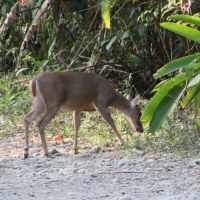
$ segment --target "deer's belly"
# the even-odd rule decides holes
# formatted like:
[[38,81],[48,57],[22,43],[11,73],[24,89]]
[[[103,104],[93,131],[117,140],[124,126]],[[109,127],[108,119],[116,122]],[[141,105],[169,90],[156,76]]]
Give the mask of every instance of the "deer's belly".
[[62,105],[60,109],[64,111],[75,111],[79,110],[86,111],[94,111],[96,110],[93,102],[92,102],[88,104],[79,103],[81,104],[72,104],[74,103]]

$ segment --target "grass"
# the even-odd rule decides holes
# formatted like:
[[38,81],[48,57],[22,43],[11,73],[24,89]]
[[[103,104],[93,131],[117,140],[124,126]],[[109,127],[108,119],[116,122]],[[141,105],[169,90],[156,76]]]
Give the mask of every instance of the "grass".
[[[136,148],[145,151],[146,153],[155,152],[176,152],[177,155],[184,155],[188,153],[199,154],[200,146],[200,132],[199,128],[196,124],[200,119],[198,107],[197,107],[192,104],[183,111],[177,109],[172,115],[168,117],[162,128],[154,135],[147,134],[148,125],[144,125],[144,133],[139,133],[135,132],[128,122],[124,114],[117,110],[111,108],[110,111],[118,130],[127,143],[127,149]],[[79,140],[87,144],[92,147],[96,145],[101,146],[110,146],[118,149],[122,149],[114,133],[110,127],[97,112],[83,112],[81,119],[81,126],[79,132]],[[3,110],[0,116],[0,136],[4,137],[8,135],[14,135],[24,132],[23,121],[24,116],[31,110],[31,101],[28,92],[15,97],[12,101],[8,102],[6,106],[2,103],[0,105],[0,110]],[[71,112],[63,112],[59,111],[55,117],[45,129],[45,134],[54,136],[57,133],[62,134],[64,138],[74,138],[73,119]],[[30,125],[31,134],[39,134],[35,122]],[[142,103],[143,107],[149,102],[143,101]]]

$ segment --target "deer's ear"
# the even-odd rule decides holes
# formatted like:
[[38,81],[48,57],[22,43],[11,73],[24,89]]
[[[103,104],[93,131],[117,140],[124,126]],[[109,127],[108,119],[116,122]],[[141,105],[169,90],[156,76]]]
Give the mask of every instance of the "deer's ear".
[[131,101],[131,95],[129,93],[126,97],[126,99],[129,99],[127,100]]
[[140,95],[136,96],[131,102],[131,106],[134,107],[136,104],[137,106],[137,104],[140,99]]

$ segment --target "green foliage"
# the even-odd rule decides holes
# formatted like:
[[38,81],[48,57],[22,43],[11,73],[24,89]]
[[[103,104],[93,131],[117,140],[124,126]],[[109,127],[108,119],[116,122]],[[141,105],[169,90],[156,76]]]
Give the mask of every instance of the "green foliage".
[[[183,107],[189,104],[196,96],[200,90],[200,62],[199,64],[200,54],[198,53],[193,55],[192,55],[181,58],[171,62],[162,67],[154,76],[155,78],[159,78],[167,74],[177,70],[181,68],[180,74],[173,78],[165,81],[154,89],[153,91],[157,91],[153,98],[152,98],[143,115],[141,120],[145,123],[150,121],[149,126],[148,132],[153,134],[161,127],[165,120],[168,114],[171,114],[176,106],[182,95],[184,91],[187,91],[187,94],[183,103]],[[162,23],[161,26],[170,30],[183,36],[187,36],[188,38],[200,43],[200,41],[198,38],[200,35],[200,31],[198,31],[188,27],[174,23]],[[180,16],[173,16],[169,18],[171,18],[191,22],[196,25],[199,25],[200,18],[193,17],[189,16],[186,17],[182,15]],[[198,104],[198,96],[195,102]]]
[[102,16],[103,18],[105,23],[105,27],[109,29],[110,29],[110,7],[114,5],[117,0],[104,0],[103,2],[102,0],[101,7]]
[[[163,50],[163,44],[172,44],[170,48],[172,57],[178,57],[185,52],[183,45],[179,42],[174,34],[170,34],[157,26],[164,19],[160,19],[163,11],[167,16],[170,11],[166,9],[174,6],[173,13],[179,12],[179,3],[175,6],[167,1],[160,3],[156,2],[111,0],[101,1],[90,1],[86,3],[84,0],[76,0],[62,3],[61,1],[56,2],[41,16],[37,29],[33,27],[33,31],[24,48],[21,69],[29,68],[21,72],[21,74],[32,74],[50,70],[54,71],[59,67],[61,71],[70,68],[100,74],[111,80],[115,80],[114,83],[117,88],[123,88],[120,80],[129,79],[128,90],[135,87],[138,92],[143,93],[150,87],[153,82],[153,73],[168,62],[168,46]],[[17,12],[17,21],[14,21],[11,27],[7,27],[1,36],[0,49],[0,71],[7,73],[9,70],[17,72],[16,67],[20,54],[19,50],[31,25],[37,21],[35,18],[43,2],[44,1],[31,0],[27,7],[23,8],[19,6]],[[1,21],[5,20],[6,12],[9,12],[14,2],[10,1],[3,1],[1,8],[5,14],[0,15]],[[106,23],[111,23],[111,29],[107,31],[104,27],[104,23],[102,17],[107,19]],[[131,93],[135,94],[135,89],[132,89]]]
[[0,98],[0,106],[2,111],[5,112],[6,112],[9,107],[10,107],[15,103],[17,103],[13,100],[19,95],[23,95],[21,94],[26,93],[29,91],[27,90],[21,91],[17,91],[17,88],[15,87],[13,87],[13,82],[2,79],[0,79],[1,85],[0,83],[0,88],[2,92],[2,94]]
[[164,122],[168,114],[171,114],[176,106],[185,88],[185,84],[181,84],[183,85],[179,85],[175,86],[171,89],[169,91],[162,99],[157,107],[155,112],[154,113],[149,126],[148,132],[154,134],[157,130]]
[[180,69],[185,68],[189,69],[190,65],[193,69],[195,63],[192,62],[196,62],[196,57],[197,59],[200,55],[200,53],[196,53],[196,54],[188,56],[178,59],[166,64],[153,75],[156,79],[161,77],[167,74]]
[[199,31],[189,27],[183,25],[177,24],[170,22],[164,22],[166,23],[161,23],[161,26],[169,30],[181,35],[198,43],[200,43],[200,33]]
[[145,124],[150,121],[153,115],[155,115],[155,112],[161,109],[159,105],[168,94],[173,88],[174,86],[178,86],[184,82],[185,80],[185,74],[181,74],[177,76],[166,81],[166,84],[162,84],[162,86],[160,86],[158,91],[157,92],[154,96],[149,103],[142,116],[141,121]]
[[[150,132],[155,132],[155,136],[134,133],[126,136],[126,141],[142,149],[146,144],[149,149],[153,148],[152,141],[160,143],[158,148],[175,146],[182,142],[181,135],[178,131],[178,124],[175,130],[176,134],[172,135],[173,126],[172,119],[166,118],[164,130],[161,135],[154,122],[160,117],[159,122],[160,126],[164,119],[174,108],[183,90],[188,93],[183,104],[185,106],[194,99],[197,106],[199,102],[198,92],[199,74],[199,53],[195,54],[191,51],[199,52],[199,44],[192,41],[199,41],[199,35],[198,31],[199,21],[198,17],[182,15],[175,15],[182,13],[180,1],[129,1],[119,0],[91,1],[77,0],[63,2],[69,8],[69,12],[60,1],[55,2],[42,16],[38,27],[33,28],[32,37],[28,40],[24,50],[21,69],[15,69],[23,40],[43,1],[32,0],[26,8],[18,7],[17,12],[17,17],[12,26],[6,27],[0,38],[0,76],[4,75],[0,85],[0,98],[1,106],[8,115],[11,122],[15,121],[12,116],[16,116],[20,113],[21,118],[30,109],[31,101],[26,90],[28,82],[16,83],[28,79],[41,72],[48,71],[61,71],[67,68],[100,74],[110,80],[117,89],[123,93],[129,93],[133,96],[137,93],[145,94],[149,99],[149,90],[154,84],[154,77],[161,83],[156,86],[153,91],[158,93],[152,99],[143,115],[145,123],[150,122],[150,127],[145,125]],[[105,123],[95,126],[95,124],[89,125],[93,120],[98,121],[99,117],[95,117],[88,121],[84,121],[84,127],[81,131],[82,136],[86,137],[88,131],[97,145],[102,139],[108,138],[114,134]],[[2,25],[15,1],[10,0],[0,3],[0,20]],[[125,135],[132,131],[124,119],[118,121],[118,114],[115,120],[119,130]],[[73,137],[73,125],[65,127],[55,120],[56,127],[68,136]],[[200,2],[196,1],[191,11],[198,16]],[[172,15],[169,20],[179,20],[178,24],[165,23],[168,15]],[[111,30],[104,30],[103,17],[107,25],[111,22]],[[193,129],[182,130],[188,139]],[[194,39],[176,38],[178,33]],[[57,132],[51,125],[48,132],[53,134]],[[66,117],[72,117],[62,113],[64,122]],[[166,29],[159,26],[162,22]],[[163,105],[167,111],[162,110]],[[8,132],[10,127],[5,129]],[[115,135],[112,140],[116,140]],[[156,138],[160,134],[159,139]],[[186,54],[186,57],[181,57]]]
[[200,18],[199,17],[184,15],[172,15],[169,17],[170,19],[179,20],[183,22],[186,22],[192,24],[194,24],[200,26]]
[[[192,154],[198,154],[200,149],[199,129],[195,124],[198,122],[197,115],[199,111],[196,106],[193,105],[187,106],[184,112],[180,111],[178,107],[172,115],[168,117],[164,124],[163,129],[158,130],[154,136],[146,133],[147,126],[145,126],[145,132],[141,134],[134,131],[123,114],[121,112],[111,108],[110,111],[118,130],[126,142],[127,146],[127,149],[137,148],[142,150],[147,153],[153,153],[175,152],[179,153],[187,151]],[[85,151],[96,145],[101,146],[103,149],[110,146],[113,147],[113,150],[124,149],[120,145],[115,135],[110,127],[101,117],[98,112],[83,112],[81,119],[81,123],[78,140],[78,145],[81,150]],[[9,109],[7,109],[5,114],[0,115],[0,136],[15,135],[21,132],[22,136],[24,132],[23,121],[24,115],[30,111],[31,107],[31,100],[28,93],[23,93],[22,95],[16,96],[12,105]],[[53,140],[53,136],[58,133],[62,134],[64,139],[67,138],[74,138],[73,117],[71,112],[59,112],[45,128],[46,137]],[[36,125],[37,121],[31,124],[30,131],[30,138],[36,135],[38,136],[38,144],[41,144],[40,138]],[[73,141],[64,145],[67,151],[73,148]],[[149,101],[145,101],[142,105],[146,105]]]

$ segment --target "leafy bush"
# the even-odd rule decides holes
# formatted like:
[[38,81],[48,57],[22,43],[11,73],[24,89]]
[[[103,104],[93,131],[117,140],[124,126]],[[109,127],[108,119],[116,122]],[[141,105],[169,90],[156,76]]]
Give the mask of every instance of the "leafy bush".
[[[142,119],[143,123],[145,124],[149,122],[148,132],[153,134],[161,127],[165,120],[168,114],[171,114],[181,98],[185,91],[187,93],[183,103],[182,104],[183,108],[187,105],[194,99],[195,105],[200,105],[199,95],[198,94],[200,90],[200,53],[195,53],[197,54],[187,56],[173,61],[167,64],[157,71],[154,75],[155,78],[160,78],[167,74],[171,73],[175,71],[180,70],[174,78],[170,78],[166,79],[154,88],[153,92],[157,92],[156,93],[149,103],[143,114]],[[175,23],[167,22],[160,25],[163,27],[188,38],[196,42],[200,43],[200,32],[194,28],[188,27],[184,23],[180,25]],[[183,21],[187,23],[191,23],[200,26],[200,18],[191,16],[179,15],[170,16],[171,19],[175,19]]]

